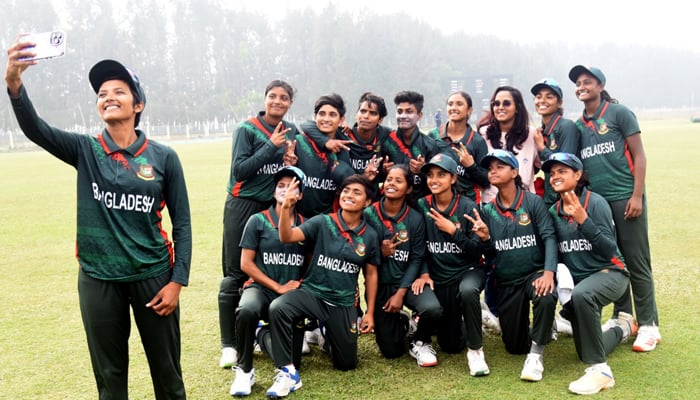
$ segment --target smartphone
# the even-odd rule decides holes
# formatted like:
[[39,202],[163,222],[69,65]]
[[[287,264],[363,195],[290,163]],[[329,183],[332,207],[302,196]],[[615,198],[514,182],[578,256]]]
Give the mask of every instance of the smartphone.
[[27,48],[37,54],[33,57],[29,57],[22,59],[27,61],[36,60],[48,59],[62,56],[65,54],[66,40],[65,32],[61,31],[52,31],[48,32],[27,34],[21,37],[21,41],[26,42],[33,42],[37,45]]

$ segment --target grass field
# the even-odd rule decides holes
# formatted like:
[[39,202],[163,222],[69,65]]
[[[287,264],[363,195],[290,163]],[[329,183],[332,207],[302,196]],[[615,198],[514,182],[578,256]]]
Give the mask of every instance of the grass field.
[[[79,311],[76,286],[77,266],[74,257],[75,216],[75,171],[43,151],[0,154],[1,188],[0,193],[0,305],[0,399],[93,399],[97,396]],[[697,212],[691,212],[700,195],[700,181],[697,176],[700,125],[678,120],[670,121],[641,121],[648,160],[647,186],[652,254],[663,341],[653,353],[639,354],[631,351],[631,342],[622,345],[608,358],[618,385],[598,398],[632,399],[699,399],[700,391],[696,383],[700,361],[700,326],[697,315],[700,311],[700,226]],[[303,358],[303,388],[290,399],[462,399],[549,399],[570,398],[568,383],[580,377],[585,367],[577,358],[571,337],[564,337],[548,346],[545,355],[545,379],[539,383],[524,383],[518,379],[524,357],[507,355],[498,336],[485,338],[485,351],[492,375],[479,379],[469,377],[464,354],[450,356],[438,352],[439,366],[421,370],[408,355],[395,361],[381,358],[371,335],[360,337],[360,366],[356,371],[342,372],[331,369],[329,360],[314,346],[312,354]],[[181,296],[182,366],[189,399],[227,399],[233,373],[218,368],[219,342],[217,295],[221,274],[220,255],[223,206],[230,159],[230,140],[174,144],[186,171],[192,211],[194,244],[190,283]],[[148,370],[136,329],[131,338],[130,392],[132,399],[153,399]],[[254,362],[259,379],[250,398],[262,398],[275,373],[271,361],[257,354]],[[683,179],[682,170],[691,174]]]

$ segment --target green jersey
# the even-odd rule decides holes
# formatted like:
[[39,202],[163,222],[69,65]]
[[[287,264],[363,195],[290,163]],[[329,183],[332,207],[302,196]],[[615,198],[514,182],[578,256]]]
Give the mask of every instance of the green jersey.
[[495,250],[494,273],[498,286],[513,286],[522,284],[536,271],[545,270],[555,272],[557,267],[556,237],[551,217],[542,198],[530,192],[518,187],[515,200],[510,206],[506,207],[501,203],[498,196],[482,207],[482,219],[488,225],[493,245],[487,255],[492,257]]
[[[29,139],[77,170],[77,228],[76,255],[81,268],[88,276],[101,280],[128,282],[143,280],[158,276],[172,269],[172,281],[187,286],[189,277],[192,244],[190,210],[184,175],[178,156],[171,148],[148,139],[142,131],[136,130],[137,140],[124,150],[116,145],[106,129],[96,137],[59,130],[50,126],[38,116],[22,85],[18,98],[10,98],[21,129]],[[172,243],[162,228],[162,212],[166,205],[172,222]]]
[[[269,202],[273,200],[274,186],[274,175],[283,165],[284,146],[277,147],[269,140],[276,127],[269,125],[263,120],[264,112],[260,112],[258,116],[242,122],[235,132],[232,147],[232,155],[231,168],[227,192],[233,196],[263,202]],[[283,121],[284,128],[292,128],[286,135],[287,139],[294,139],[297,133],[296,127],[291,123]]]
[[336,198],[337,189],[345,178],[353,174],[352,170],[349,165],[349,159],[346,150],[336,154],[331,152],[314,140],[307,132],[313,132],[313,136],[323,135],[313,121],[307,121],[301,124],[301,131],[296,137],[295,153],[298,159],[296,166],[300,168],[305,174],[305,187],[302,198],[298,203],[298,210],[305,216],[310,218],[316,215],[323,214],[333,211]]
[[[549,158],[551,154],[558,152],[564,152],[576,155],[579,154],[580,138],[580,133],[575,123],[572,121],[563,117],[560,110],[550,121],[550,122],[542,127],[542,134],[545,146],[543,150],[538,152],[540,160],[543,162]],[[552,188],[549,180],[550,174],[545,173],[544,185],[544,197],[545,203],[549,206],[556,202],[559,196]]]
[[[279,239],[279,219],[274,206],[266,210],[251,216],[245,227],[240,244],[241,248],[255,251],[255,264],[266,276],[279,283],[283,284],[291,280],[299,280],[302,274],[306,249],[304,243],[281,243]],[[250,285],[261,287],[273,298],[279,296],[275,292],[253,281]],[[304,221],[303,216],[296,214],[295,219],[295,226],[301,225]]]
[[[389,133],[382,150],[383,155],[389,157],[389,161],[398,164],[404,164],[409,165],[410,159],[416,159],[421,155],[426,162],[439,153],[446,153],[451,150],[444,143],[425,134],[416,127],[408,143],[401,130],[393,131]],[[411,198],[416,199],[426,196],[429,192],[426,182],[425,176],[422,172],[414,176],[414,186],[411,194]]]
[[[480,161],[488,152],[487,144],[483,137],[468,124],[466,133],[460,141],[454,142],[446,133],[449,122],[439,128],[432,129],[429,134],[434,138],[445,142],[450,148],[446,153],[450,155],[457,163],[457,173],[458,177],[459,191],[467,196],[478,204],[481,203],[479,188],[485,188],[490,186],[488,179],[488,171],[479,165]],[[474,164],[468,168],[463,166],[460,161],[458,154],[452,149],[459,149],[462,143],[474,159]]]
[[[428,265],[430,276],[437,285],[446,286],[458,282],[464,273],[470,269],[482,267],[481,260],[483,252],[490,243],[481,241],[472,231],[472,224],[465,218],[464,214],[473,215],[473,211],[477,206],[471,199],[453,190],[453,198],[449,205],[443,210],[438,209],[436,202],[432,194],[418,200],[417,208],[424,216],[428,256]],[[433,219],[426,216],[430,212],[430,208],[434,208],[446,218],[453,222],[458,229],[451,235],[438,229]]]
[[568,268],[576,284],[591,275],[603,269],[611,269],[620,270],[628,274],[620,251],[617,245],[615,229],[610,207],[606,200],[597,193],[584,189],[579,200],[588,215],[583,224],[579,225],[572,217],[565,214],[563,210],[563,204],[561,200],[549,208],[549,212],[553,218],[557,236],[560,259]]
[[365,209],[364,213],[367,223],[374,228],[378,235],[380,250],[382,240],[393,240],[397,234],[400,242],[393,255],[386,257],[382,255],[378,281],[380,285],[390,285],[408,289],[421,271],[428,271],[425,262],[425,224],[423,216],[404,202],[402,209],[394,216],[388,216],[383,207],[383,198]]
[[580,157],[589,176],[591,190],[601,195],[609,202],[627,199],[632,195],[634,188],[634,161],[626,143],[626,138],[641,132],[636,117],[633,112],[623,105],[602,101],[600,106],[593,116],[589,117],[584,114],[575,122],[581,134],[581,144]]
[[300,288],[310,292],[320,299],[332,305],[343,307],[351,307],[355,305],[358,278],[360,269],[367,264],[379,265],[380,257],[377,235],[373,228],[367,225],[364,217],[357,227],[350,229],[343,221],[340,210],[336,213],[319,215],[310,219],[299,227],[305,235],[305,240],[314,243],[313,255],[306,273],[303,278]]

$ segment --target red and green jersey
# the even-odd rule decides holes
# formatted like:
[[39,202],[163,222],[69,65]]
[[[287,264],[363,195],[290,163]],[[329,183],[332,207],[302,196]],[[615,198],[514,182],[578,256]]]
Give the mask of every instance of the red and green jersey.
[[588,215],[584,223],[579,225],[572,217],[565,214],[561,200],[550,207],[549,212],[553,218],[557,236],[560,259],[568,268],[576,284],[591,275],[603,269],[609,269],[620,270],[628,274],[620,251],[617,245],[615,229],[611,210],[609,205],[603,197],[584,188],[579,200]]
[[336,154],[331,152],[317,142],[308,134],[312,131],[314,136],[323,135],[318,129],[315,122],[307,121],[301,124],[301,131],[296,137],[295,153],[298,159],[296,166],[305,173],[305,187],[302,198],[297,205],[297,209],[307,218],[333,211],[335,202],[337,189],[345,178],[353,174],[352,170],[349,165],[349,161],[347,151],[342,151]]
[[[233,196],[263,202],[268,202],[272,200],[274,191],[274,174],[284,165],[282,160],[285,150],[284,145],[278,148],[269,139],[276,127],[269,125],[263,120],[264,112],[260,112],[257,117],[252,117],[241,123],[235,132],[232,147],[232,155],[231,168],[227,192]],[[293,129],[285,135],[288,140],[294,139],[297,133],[296,127],[291,123],[283,121],[284,127]]]
[[[453,197],[449,205],[444,209],[439,209],[432,194],[418,200],[417,209],[424,217],[426,229],[426,236],[429,272],[431,277],[437,285],[446,286],[458,282],[466,271],[482,266],[480,262],[485,246],[489,243],[483,243],[472,231],[472,224],[465,218],[464,214],[472,215],[476,205],[473,200],[453,190]],[[453,235],[439,230],[432,218],[425,216],[430,212],[430,208],[434,208],[446,218],[453,222],[457,228]]]
[[[575,123],[572,121],[563,117],[560,111],[551,119],[549,123],[543,126],[542,131],[545,147],[542,151],[539,151],[539,157],[542,162],[546,161],[552,153],[563,152],[573,154],[579,154],[580,138],[580,133]],[[552,188],[548,178],[550,174],[545,173],[544,201],[548,206],[556,202],[559,196]]]
[[[454,142],[446,133],[449,122],[430,131],[430,136],[446,143],[450,148],[446,153],[450,155],[457,163],[457,168],[459,191],[464,194],[477,203],[481,203],[478,189],[489,187],[488,174],[488,170],[480,166],[480,161],[488,152],[487,144],[481,135],[477,132],[473,130],[471,126],[467,123],[467,131],[461,140]],[[453,149],[459,149],[462,143],[475,160],[474,164],[467,168],[462,165],[457,154]]]
[[[77,229],[76,252],[81,269],[90,277],[102,280],[127,282],[142,280],[158,276],[172,269],[172,281],[188,285],[192,244],[189,202],[182,166],[175,151],[164,145],[147,139],[143,132],[136,130],[137,140],[124,150],[115,144],[106,129],[96,137],[63,131],[50,126],[38,116],[22,85],[18,98],[10,98],[21,129],[29,139],[77,170]],[[162,211],[166,206],[172,222],[172,243],[162,226]]]
[[[396,164],[404,164],[409,165],[410,160],[422,156],[426,163],[434,156],[440,153],[446,153],[451,150],[442,142],[422,132],[416,127],[410,139],[410,142],[407,142],[403,133],[400,129],[389,133],[382,150],[383,156],[388,156],[390,161]],[[414,176],[414,186],[410,198],[417,199],[429,194],[424,174],[420,173]]]
[[423,216],[404,202],[403,207],[395,216],[389,216],[385,211],[383,205],[383,198],[365,209],[365,221],[377,231],[380,249],[382,240],[394,240],[397,234],[401,243],[397,246],[393,255],[386,257],[382,255],[379,271],[379,285],[390,285],[402,288],[409,288],[420,272],[428,271],[425,261],[425,224]]
[[344,307],[351,307],[355,305],[358,276],[361,269],[367,264],[379,265],[380,257],[377,234],[372,227],[367,225],[364,219],[357,227],[350,229],[345,223],[341,215],[341,211],[334,213],[315,216],[300,226],[306,240],[314,244],[313,254],[300,288],[310,292],[320,299],[332,305]]
[[488,256],[492,256],[495,250],[494,272],[498,286],[512,286],[522,284],[535,272],[541,270],[556,271],[557,263],[556,237],[551,217],[542,198],[521,188],[517,188],[516,198],[511,206],[505,207],[497,196],[490,202],[482,206],[481,216],[489,229],[493,246],[490,250]]
[[591,190],[601,195],[609,202],[626,199],[632,196],[634,188],[634,161],[626,143],[626,138],[640,133],[638,122],[633,112],[623,105],[602,101],[598,110],[591,117],[584,115],[575,122],[581,134],[581,142],[580,157],[589,176]]
[[[279,239],[279,218],[273,206],[266,210],[251,216],[246,224],[240,244],[241,248],[255,251],[255,264],[266,276],[283,285],[290,280],[297,280],[301,278],[306,252],[306,247],[304,243],[282,243]],[[261,287],[273,298],[278,296],[275,292],[255,282],[250,285]],[[302,216],[297,214],[295,218],[295,226],[301,225],[304,220]]]

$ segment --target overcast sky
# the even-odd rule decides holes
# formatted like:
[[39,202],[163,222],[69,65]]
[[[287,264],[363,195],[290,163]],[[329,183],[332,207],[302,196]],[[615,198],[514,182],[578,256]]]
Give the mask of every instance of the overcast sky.
[[625,44],[644,44],[696,51],[700,51],[695,28],[698,24],[698,14],[690,9],[693,2],[677,0],[650,1],[646,0],[593,0],[583,1],[561,0],[557,1],[489,0],[343,0],[228,0],[230,6],[259,12],[273,18],[279,18],[290,8],[297,9],[311,7],[320,10],[332,2],[342,11],[384,14],[405,13],[416,17],[448,34],[458,31],[491,35],[521,43],[561,41],[573,44],[614,42]]

